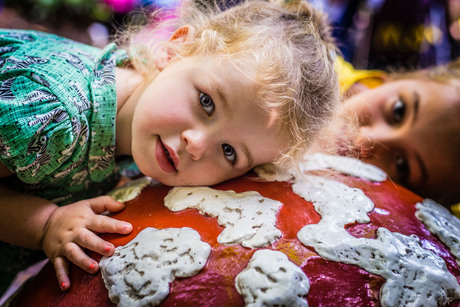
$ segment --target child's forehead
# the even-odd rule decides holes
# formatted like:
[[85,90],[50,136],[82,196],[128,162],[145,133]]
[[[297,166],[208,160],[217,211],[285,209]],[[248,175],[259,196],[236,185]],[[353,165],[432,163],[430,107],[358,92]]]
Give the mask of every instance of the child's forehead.
[[199,62],[196,77],[201,79],[209,85],[215,88],[221,92],[232,92],[245,90],[245,91],[253,93],[250,98],[254,99],[260,91],[259,92],[259,87],[254,70],[248,66],[236,61],[230,57],[225,55],[210,55],[206,56],[197,56],[195,60]]
[[221,70],[234,71],[239,73],[247,78],[252,81],[256,80],[257,71],[255,63],[252,63],[241,57],[241,55],[237,56],[232,54],[215,54],[210,56],[213,62],[212,64],[215,65],[217,70]]

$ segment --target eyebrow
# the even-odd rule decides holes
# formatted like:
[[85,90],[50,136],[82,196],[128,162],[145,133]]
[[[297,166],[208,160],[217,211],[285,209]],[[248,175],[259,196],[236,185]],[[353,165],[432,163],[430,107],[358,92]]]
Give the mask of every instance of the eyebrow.
[[219,99],[222,103],[224,107],[228,111],[230,110],[230,106],[229,106],[227,98],[225,93],[221,88],[218,83],[214,79],[212,82],[213,87],[214,85],[217,93],[219,97]]
[[413,108],[413,112],[412,123],[413,125],[416,121],[418,117],[419,112],[420,100],[420,94],[416,91],[414,91],[413,100],[414,98]]
[[231,109],[225,92],[222,89],[222,83],[220,82],[219,81],[217,77],[212,75],[208,75],[209,86],[213,89],[211,90],[216,92],[219,99],[222,103],[223,107],[228,111]]
[[253,168],[254,164],[254,160],[246,145],[243,144],[242,147],[243,151],[245,154],[247,158],[248,162],[248,168],[251,169]]

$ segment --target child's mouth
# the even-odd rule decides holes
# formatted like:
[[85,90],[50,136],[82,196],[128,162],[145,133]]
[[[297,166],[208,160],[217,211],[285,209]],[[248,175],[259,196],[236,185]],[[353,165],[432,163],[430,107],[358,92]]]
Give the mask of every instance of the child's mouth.
[[160,137],[159,136],[156,145],[155,154],[157,162],[160,168],[164,171],[168,173],[173,173],[177,171],[176,166],[176,165],[172,156],[167,147],[162,142]]
[[171,165],[175,168],[174,161],[173,161],[167,148],[163,145],[163,148],[167,159]]

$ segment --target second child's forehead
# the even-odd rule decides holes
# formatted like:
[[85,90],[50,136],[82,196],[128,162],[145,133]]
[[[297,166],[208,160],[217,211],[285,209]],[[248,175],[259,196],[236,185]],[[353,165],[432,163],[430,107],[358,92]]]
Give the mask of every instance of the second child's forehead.
[[460,104],[460,96],[459,87],[452,84],[431,80],[408,79],[406,84],[409,84],[411,90],[419,93],[421,105],[430,113],[434,111],[437,112],[444,112],[449,109],[452,111],[454,106],[457,105],[457,110]]

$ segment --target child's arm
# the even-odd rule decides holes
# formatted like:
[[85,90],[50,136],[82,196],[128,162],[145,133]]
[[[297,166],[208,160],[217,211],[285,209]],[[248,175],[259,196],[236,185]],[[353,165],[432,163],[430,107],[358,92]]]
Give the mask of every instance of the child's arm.
[[[43,249],[48,257],[54,264],[59,284],[63,290],[67,290],[70,285],[68,273],[68,260],[69,260],[91,274],[98,270],[98,263],[84,252],[85,248],[110,257],[113,253],[115,248],[112,243],[107,242],[100,238],[96,233],[112,233],[127,234],[131,232],[132,228],[131,224],[99,214],[106,211],[115,212],[123,209],[124,205],[107,196],[81,201],[67,206],[61,207],[41,198],[21,193],[0,185],[0,223],[3,229],[0,233],[0,240],[25,247],[36,249]],[[5,177],[11,173],[0,163],[0,177]]]

